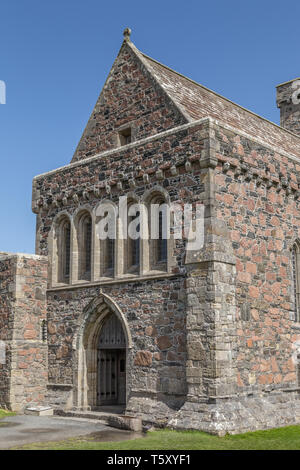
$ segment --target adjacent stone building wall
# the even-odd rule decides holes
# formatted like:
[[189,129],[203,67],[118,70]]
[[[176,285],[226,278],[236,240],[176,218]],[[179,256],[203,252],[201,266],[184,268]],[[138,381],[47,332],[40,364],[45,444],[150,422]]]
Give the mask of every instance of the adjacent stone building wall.
[[0,340],[3,341],[2,346],[3,350],[2,355],[3,363],[0,364],[0,407],[9,407],[10,403],[10,375],[12,358],[11,357],[11,344],[13,332],[12,325],[13,327],[13,321],[12,316],[14,301],[13,296],[15,277],[16,266],[13,258],[2,252],[0,255]]
[[0,271],[1,275],[0,282],[1,295],[0,316],[0,339],[6,343],[6,363],[0,365],[1,390],[0,395],[0,405],[16,411],[20,411],[30,404],[44,404],[47,380],[47,337],[43,337],[44,321],[46,321],[46,295],[48,263],[47,258],[33,255],[5,254],[0,257]]

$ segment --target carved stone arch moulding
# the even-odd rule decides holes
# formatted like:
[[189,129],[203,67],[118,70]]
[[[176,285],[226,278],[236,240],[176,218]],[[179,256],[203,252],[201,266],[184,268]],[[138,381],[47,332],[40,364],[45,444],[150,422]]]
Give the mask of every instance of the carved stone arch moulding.
[[[127,353],[133,346],[132,338],[126,318],[119,307],[112,298],[100,292],[100,296],[91,301],[85,309],[79,319],[79,328],[73,340],[73,357],[74,385],[73,406],[80,409],[89,409],[93,406],[97,406],[97,391],[98,369],[97,356],[99,335],[108,315],[114,314],[120,322],[122,326],[125,338]],[[127,359],[127,364],[130,356],[126,353]]]
[[161,186],[160,185],[156,185],[150,189],[145,191],[142,198],[142,202],[146,204],[149,204],[153,198],[159,197],[159,196],[164,199],[167,204],[171,204],[170,196],[167,190]]
[[99,316],[98,311],[103,312],[103,307],[106,306],[111,312],[115,313],[118,318],[122,324],[124,331],[126,339],[126,347],[130,349],[134,346],[133,345],[132,338],[127,320],[120,308],[114,300],[109,296],[107,294],[101,293],[100,296],[92,300],[87,306],[84,310],[82,315],[80,319],[80,326],[77,335],[75,335],[73,342],[73,348],[75,351],[78,347],[84,336],[84,331],[92,315]]

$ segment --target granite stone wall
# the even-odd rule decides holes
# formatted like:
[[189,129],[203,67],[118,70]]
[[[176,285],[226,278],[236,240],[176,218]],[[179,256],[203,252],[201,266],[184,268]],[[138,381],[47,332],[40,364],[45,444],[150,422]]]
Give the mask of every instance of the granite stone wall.
[[48,376],[47,369],[47,338],[43,336],[43,320],[46,321],[46,294],[48,263],[46,258],[33,255],[8,254],[0,256],[1,288],[1,303],[0,307],[1,335],[0,339],[6,343],[6,363],[0,365],[1,388],[0,397],[0,405],[16,411],[21,411],[30,404],[44,404]]
[[297,178],[299,173],[299,163],[284,157],[280,154],[224,128],[215,127],[215,135],[219,145],[218,155],[220,163],[217,168],[216,181],[216,199],[218,203],[217,217],[226,221],[236,258],[236,327],[238,350],[235,358],[238,369],[237,381],[239,390],[255,393],[259,390],[267,391],[294,387],[298,387],[298,373],[297,366],[292,359],[295,342],[299,339],[300,327],[295,321],[293,298],[293,285],[291,249],[300,234],[300,219]]

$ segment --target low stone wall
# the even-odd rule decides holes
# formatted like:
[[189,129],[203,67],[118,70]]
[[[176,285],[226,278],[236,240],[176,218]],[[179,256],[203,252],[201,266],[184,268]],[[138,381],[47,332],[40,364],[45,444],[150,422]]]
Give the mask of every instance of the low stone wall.
[[43,325],[47,315],[46,302],[47,274],[48,263],[46,257],[18,254],[1,254],[0,260],[0,339],[5,343],[6,349],[5,363],[0,364],[0,405],[15,411],[21,411],[29,405],[39,405],[44,404],[48,373],[47,356],[47,339],[44,334]]

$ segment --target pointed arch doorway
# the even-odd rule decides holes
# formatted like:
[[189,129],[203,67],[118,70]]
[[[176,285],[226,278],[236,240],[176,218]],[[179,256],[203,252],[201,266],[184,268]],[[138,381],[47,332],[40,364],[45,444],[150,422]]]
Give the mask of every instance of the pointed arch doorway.
[[131,360],[132,339],[128,323],[120,308],[110,296],[102,293],[85,308],[80,321],[80,326],[73,342],[74,378],[73,406],[81,410],[88,410],[97,408],[104,405],[126,404],[129,387],[128,378],[129,364]]
[[105,319],[99,334],[97,353],[97,406],[114,405],[122,405],[126,404],[126,340],[122,325],[120,321],[114,313],[109,313]]

